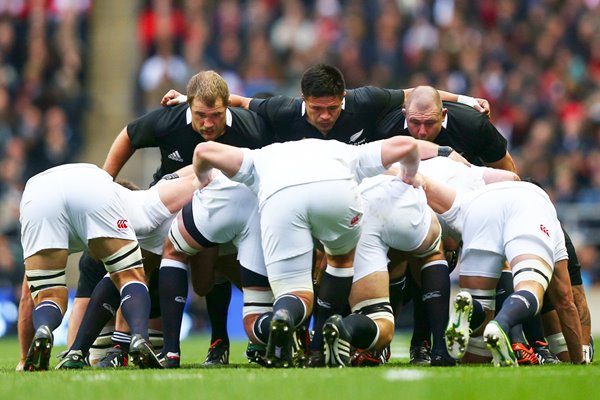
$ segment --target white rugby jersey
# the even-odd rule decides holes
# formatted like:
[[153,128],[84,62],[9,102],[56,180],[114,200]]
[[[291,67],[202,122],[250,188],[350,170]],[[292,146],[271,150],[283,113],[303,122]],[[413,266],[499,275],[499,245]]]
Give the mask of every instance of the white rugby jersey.
[[246,184],[257,193],[260,205],[272,195],[283,188],[314,182],[333,180],[354,180],[359,184],[365,177],[377,175],[385,170],[381,158],[381,141],[371,143],[359,146],[350,146],[334,140],[305,139],[293,142],[276,143],[257,150],[244,149],[244,159],[239,171],[232,179]]

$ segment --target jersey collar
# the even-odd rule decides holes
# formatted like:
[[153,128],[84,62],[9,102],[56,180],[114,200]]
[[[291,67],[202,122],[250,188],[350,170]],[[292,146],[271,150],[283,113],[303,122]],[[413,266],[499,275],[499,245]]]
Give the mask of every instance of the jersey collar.
[[[304,116],[306,112],[306,106],[305,101],[302,102],[301,111],[301,115]],[[345,108],[345,96],[342,101],[341,107],[343,111]]]
[[[443,128],[447,128],[448,117],[448,113],[447,112],[444,118],[444,122],[443,120],[442,125]],[[405,129],[409,128],[408,127],[407,121],[405,117],[404,128]]]
[[[230,127],[232,126],[232,122],[233,120],[232,115],[229,108],[227,108],[226,111],[226,125]],[[190,108],[188,106],[186,113],[186,123],[187,125],[191,124],[192,120],[192,113]]]

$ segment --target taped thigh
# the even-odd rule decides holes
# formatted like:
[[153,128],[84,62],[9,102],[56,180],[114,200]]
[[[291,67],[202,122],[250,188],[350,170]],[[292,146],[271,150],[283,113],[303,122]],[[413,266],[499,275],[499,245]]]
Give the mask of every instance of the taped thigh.
[[372,299],[365,300],[358,303],[352,308],[352,312],[355,313],[365,315],[373,320],[384,319],[389,321],[394,325],[395,320],[388,296],[384,298],[380,298]]
[[60,288],[66,288],[66,281],[65,268],[60,269],[46,270],[26,270],[26,274],[29,288],[33,299],[35,299],[39,292],[49,289]]
[[125,245],[112,255],[102,259],[105,268],[110,274],[117,273],[136,268],[140,268],[143,267],[142,255],[139,244],[134,241]]
[[552,272],[550,268],[545,263],[538,259],[528,259],[519,262],[512,267],[513,280],[513,284],[515,288],[521,283],[527,281],[534,281],[538,283],[543,287],[544,291],[547,289],[551,278]]
[[484,309],[495,310],[496,294],[496,289],[482,289],[462,288],[462,290],[466,291],[471,294],[472,298],[481,304]]
[[243,288],[243,296],[244,300],[243,311],[243,317],[245,318],[250,315],[259,314],[263,314],[273,310],[274,296],[272,290],[260,290],[245,288]]

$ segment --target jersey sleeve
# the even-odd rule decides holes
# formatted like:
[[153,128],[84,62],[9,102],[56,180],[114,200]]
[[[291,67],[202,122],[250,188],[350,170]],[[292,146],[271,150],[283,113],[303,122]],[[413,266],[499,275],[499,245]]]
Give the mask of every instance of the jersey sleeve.
[[478,136],[480,136],[482,140],[482,144],[479,150],[480,151],[479,155],[482,161],[487,164],[498,161],[506,155],[507,147],[507,141],[494,126],[489,120],[487,116],[481,115],[479,125]]
[[387,89],[370,86],[366,86],[355,90],[356,95],[357,109],[367,109],[377,114],[377,122],[381,121],[385,116],[393,110],[401,109],[404,104],[404,91],[400,89]]
[[136,149],[150,147],[158,147],[157,133],[161,131],[161,116],[167,111],[163,108],[161,108],[150,112],[138,118],[127,125],[127,132],[132,145]]
[[286,96],[275,96],[267,99],[252,99],[250,102],[249,109],[264,118],[271,123],[279,121],[288,121],[298,117],[296,111],[296,103],[299,99]]

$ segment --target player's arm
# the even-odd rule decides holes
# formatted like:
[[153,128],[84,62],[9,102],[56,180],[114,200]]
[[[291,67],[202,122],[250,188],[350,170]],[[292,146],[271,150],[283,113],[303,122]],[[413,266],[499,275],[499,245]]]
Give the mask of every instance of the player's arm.
[[[187,101],[187,96],[180,93],[174,89],[171,89],[165,94],[161,100],[161,106],[174,106],[183,103]],[[242,96],[234,94],[230,94],[229,101],[229,106],[234,107],[239,107],[243,108],[248,109],[252,98]]]
[[222,171],[226,176],[230,178],[237,174],[241,167],[244,156],[243,149],[211,141],[209,142],[201,143],[196,146],[193,157],[193,164],[194,171],[202,187],[206,186],[211,180],[211,171],[213,167]]
[[[480,98],[476,98],[469,96],[464,95],[460,95],[442,90],[437,90],[440,96],[443,101],[447,101],[456,102],[467,105],[473,108],[478,111],[483,113],[488,116],[491,112],[489,103],[486,99]],[[412,91],[413,87],[408,89],[403,89],[405,94],[406,99]]]
[[124,127],[111,146],[104,163],[103,168],[106,171],[114,178],[116,177],[122,168],[135,152],[135,148],[133,147],[128,134],[127,127]]
[[574,302],[567,265],[567,260],[560,260],[555,266],[552,278],[548,287],[548,294],[558,314],[561,323],[562,331],[566,341],[571,362],[576,364],[580,364],[584,362],[582,348],[582,331],[579,316]]
[[417,140],[418,145],[419,149],[420,159],[425,160],[436,157],[447,157],[452,160],[470,166],[472,165],[469,162],[457,152],[449,146],[441,146],[435,143],[427,141],[421,140]]
[[510,171],[516,173],[516,166],[513,159],[512,158],[508,151],[507,151],[505,155],[500,160],[493,162],[486,163],[486,166],[493,168],[505,170]]

